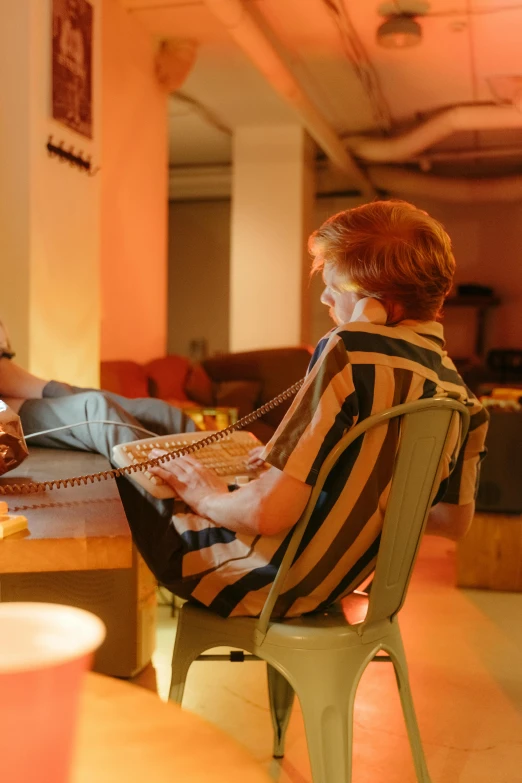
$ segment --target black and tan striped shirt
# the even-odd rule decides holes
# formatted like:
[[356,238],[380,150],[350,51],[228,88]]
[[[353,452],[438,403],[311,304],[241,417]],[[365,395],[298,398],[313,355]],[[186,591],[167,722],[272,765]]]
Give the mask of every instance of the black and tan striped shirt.
[[[446,463],[436,500],[465,505],[474,499],[487,426],[487,413],[466,387],[445,351],[441,324],[404,321],[394,326],[355,322],[336,328],[320,341],[314,353],[304,385],[264,452],[267,462],[299,480],[313,486],[324,458],[348,430],[369,416],[398,404],[455,391],[462,400],[472,400],[470,431],[456,466],[448,452]],[[279,615],[297,615],[323,608],[357,587],[374,570],[398,437],[397,420],[367,433],[348,448],[327,481],[308,526],[277,607]],[[194,584],[192,596],[221,615],[255,615],[260,612],[292,532],[288,530],[276,536],[248,536],[237,534],[193,514],[175,516],[175,525],[184,540],[183,577]]]

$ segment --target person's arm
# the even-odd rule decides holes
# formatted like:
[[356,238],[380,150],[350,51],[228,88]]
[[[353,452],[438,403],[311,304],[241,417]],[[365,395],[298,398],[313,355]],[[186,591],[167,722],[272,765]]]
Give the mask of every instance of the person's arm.
[[[194,512],[211,520],[215,523],[236,532],[252,535],[274,535],[290,528],[299,520],[311,493],[311,486],[273,467],[269,469],[259,478],[233,492],[229,492],[226,483],[192,457],[188,456],[169,461],[151,470],[169,484]],[[149,456],[153,457],[160,456],[163,452],[154,449]]]
[[43,389],[47,383],[47,380],[39,378],[25,370],[6,357],[0,358],[0,390],[2,398],[7,397],[25,399],[32,399],[41,398]]
[[258,479],[230,494],[223,480],[216,477],[192,457],[179,458],[166,463],[154,471],[172,486],[187,504],[197,513],[228,529],[252,535],[274,535],[290,528],[296,523],[304,510],[322,462],[329,450],[324,447],[327,440],[331,441],[330,449],[354,423],[351,403],[355,397],[352,373],[345,346],[339,337],[333,333],[317,353],[317,360],[307,375],[305,382],[293,400],[283,420],[260,456],[272,466]]
[[486,453],[485,440],[489,418],[486,409],[481,406],[478,400],[471,395],[471,400],[474,404],[471,415],[469,431],[457,460],[453,471],[446,480],[446,487],[441,501],[432,507],[429,514],[426,527],[426,534],[441,536],[454,540],[459,540],[467,534],[473,520],[475,509],[475,499],[478,488],[480,473],[480,464]]

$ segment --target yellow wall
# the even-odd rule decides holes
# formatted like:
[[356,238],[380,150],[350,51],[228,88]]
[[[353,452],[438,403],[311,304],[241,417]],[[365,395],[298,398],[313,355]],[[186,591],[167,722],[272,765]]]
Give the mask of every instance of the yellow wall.
[[53,133],[55,142],[63,140],[65,144],[92,156],[94,166],[100,163],[100,2],[94,4],[93,55],[93,141],[81,136],[48,118],[51,89],[51,14],[48,2],[32,3],[31,50],[33,61],[33,76],[30,93],[31,99],[31,216],[30,233],[31,251],[29,368],[38,376],[68,380],[79,385],[96,385],[98,381],[99,351],[99,208],[100,176],[92,177],[49,156],[45,148],[48,133]]
[[[0,178],[0,264],[1,274],[0,297],[0,317],[9,327],[12,339],[16,343],[20,359],[27,365],[29,344],[29,295],[29,156],[27,152],[29,145],[29,101],[25,91],[20,91],[17,82],[27,87],[29,83],[29,56],[19,48],[19,43],[27,34],[29,15],[28,3],[20,2],[17,13],[9,13],[5,3],[0,12],[0,72],[2,76],[2,104],[0,114],[0,155],[2,174]],[[13,71],[17,73],[17,80],[6,77]]]
[[102,112],[103,167],[101,181],[101,359],[131,359],[142,362],[164,355],[167,341],[167,221],[168,197],[167,97],[156,81],[154,73],[154,41],[115,0],[104,0],[102,47],[103,79],[101,108]]
[[[98,385],[100,358],[133,358],[141,362],[164,354],[166,347],[167,248],[167,145],[166,94],[158,87],[154,72],[154,41],[115,0],[90,0],[94,7],[93,64],[93,141],[81,136],[51,119],[51,0],[19,0],[0,5],[0,71],[3,83],[0,116],[0,251],[2,278],[0,289],[0,316],[10,333],[18,362],[37,375],[87,386]],[[52,133],[54,142],[92,157],[94,164],[102,167],[94,178],[47,155],[46,142]]]
[[[0,180],[0,250],[2,261],[2,285],[0,289],[0,317],[6,322],[19,362],[36,374],[88,385],[97,384],[99,359],[99,233],[98,227],[99,180],[48,157],[46,146],[49,134],[53,134],[55,140],[99,159],[99,35],[94,32],[93,95],[95,125],[93,142],[78,135],[51,119],[51,7],[50,0],[18,0],[0,7],[0,68],[3,77],[2,106],[0,125],[0,149],[2,176]],[[99,25],[99,4],[95,2],[95,23]]]

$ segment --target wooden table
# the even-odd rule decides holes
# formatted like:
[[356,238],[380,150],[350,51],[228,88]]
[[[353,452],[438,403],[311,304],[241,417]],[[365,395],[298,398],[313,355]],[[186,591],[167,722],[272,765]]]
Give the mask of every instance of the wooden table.
[[[99,483],[53,490],[37,494],[0,496],[8,502],[9,513],[23,514],[28,520],[29,530],[20,532],[0,541],[0,573],[52,572],[128,568],[132,567],[132,538],[114,480],[107,480]],[[105,458],[97,454],[53,449],[34,448],[30,450],[30,456],[15,470],[0,478],[0,484],[41,481],[93,473],[109,469],[110,465]]]
[[146,783],[270,783],[269,779],[254,759],[230,737],[195,714],[185,710],[172,703],[164,703],[155,695],[137,686],[90,673],[87,675],[81,710],[78,743],[72,783]]
[[[95,667],[97,671],[120,677],[133,677],[149,665],[155,645],[156,581],[133,546],[131,534],[114,480],[105,480],[98,483],[52,490],[37,494],[0,496],[8,502],[9,512],[27,516],[29,529],[0,540],[0,601],[39,601],[68,604],[91,611],[101,618],[107,627],[106,639],[95,655]],[[97,454],[64,450],[31,448],[29,457],[15,470],[0,478],[0,484],[39,481],[90,474],[107,470],[111,467],[106,459]]]

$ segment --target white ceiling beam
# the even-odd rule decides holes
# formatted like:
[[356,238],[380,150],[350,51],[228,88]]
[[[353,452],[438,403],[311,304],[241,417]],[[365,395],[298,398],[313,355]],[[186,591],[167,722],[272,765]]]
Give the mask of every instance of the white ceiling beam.
[[359,166],[336,133],[321,113],[308,97],[304,89],[290,69],[281,52],[281,45],[268,25],[260,23],[246,7],[241,0],[203,0],[206,6],[226,28],[229,34],[274,89],[297,113],[304,127],[332,162],[349,176],[355,186],[366,196],[370,198],[375,195],[375,191],[365,171]]

